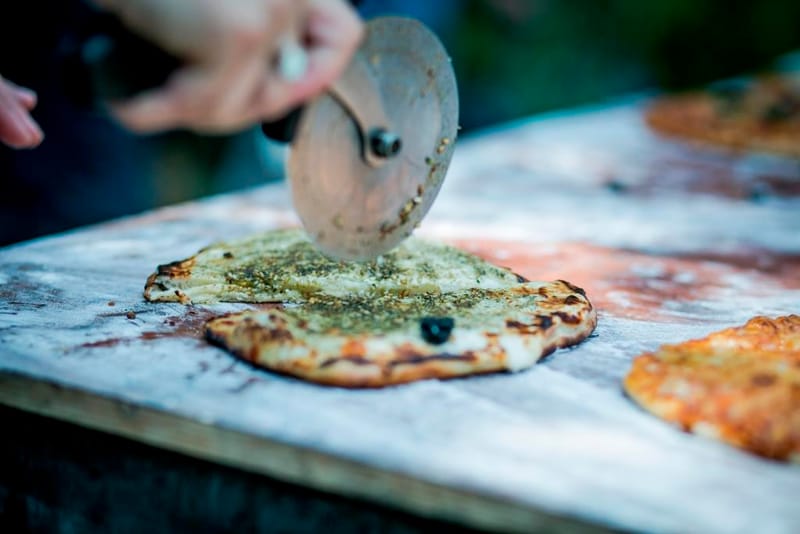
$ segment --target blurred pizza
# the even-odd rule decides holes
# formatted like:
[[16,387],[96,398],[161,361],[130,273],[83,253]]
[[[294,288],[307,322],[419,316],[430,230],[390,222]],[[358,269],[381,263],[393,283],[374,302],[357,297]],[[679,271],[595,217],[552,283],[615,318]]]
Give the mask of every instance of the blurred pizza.
[[755,317],[744,325],[715,332],[704,338],[661,347],[657,351],[637,357],[624,381],[624,389],[630,397],[649,412],[690,432],[710,437],[759,455],[778,460],[800,462],[800,316],[792,315],[777,318]]
[[763,151],[796,157],[800,157],[800,76],[774,74],[750,80],[738,80],[713,85],[705,90],[667,96],[658,99],[646,110],[645,119],[649,126],[660,133],[678,138],[740,150]]

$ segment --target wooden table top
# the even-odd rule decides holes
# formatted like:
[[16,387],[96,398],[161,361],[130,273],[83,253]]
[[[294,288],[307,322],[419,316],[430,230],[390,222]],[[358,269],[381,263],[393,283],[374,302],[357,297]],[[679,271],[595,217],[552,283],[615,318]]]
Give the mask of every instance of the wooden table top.
[[642,122],[640,103],[627,102],[527,120],[461,139],[441,195],[417,234],[457,244],[535,280],[565,279],[585,288],[600,312],[596,334],[576,348],[558,351],[529,371],[446,381],[431,380],[380,390],[354,391],[318,386],[252,368],[200,338],[205,319],[246,305],[194,306],[146,303],[142,297],[143,282],[158,264],[183,258],[212,242],[297,223],[282,184],[176,206],[0,250],[0,402],[308,486],[385,503],[416,513],[491,529],[529,531],[537,527],[616,528],[655,532],[799,532],[800,468],[767,461],[714,442],[680,432],[642,411],[623,395],[620,383],[634,356],[663,344],[700,336],[762,314],[774,316],[800,312],[800,162],[765,155],[735,154],[668,141],[651,133]]

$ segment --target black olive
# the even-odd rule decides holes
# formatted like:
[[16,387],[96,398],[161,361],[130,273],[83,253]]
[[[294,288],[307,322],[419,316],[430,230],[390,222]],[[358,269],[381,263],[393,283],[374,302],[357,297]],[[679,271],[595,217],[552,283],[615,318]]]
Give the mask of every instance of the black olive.
[[425,317],[420,320],[421,333],[424,340],[432,344],[443,344],[449,339],[455,323],[453,318],[449,317]]

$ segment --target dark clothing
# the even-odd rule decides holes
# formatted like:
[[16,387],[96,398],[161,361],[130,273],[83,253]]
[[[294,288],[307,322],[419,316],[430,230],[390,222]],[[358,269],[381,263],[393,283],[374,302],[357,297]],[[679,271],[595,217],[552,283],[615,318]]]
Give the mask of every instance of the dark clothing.
[[144,210],[156,202],[151,166],[157,143],[153,139],[139,138],[127,132],[106,117],[79,107],[65,95],[64,87],[70,74],[63,71],[59,47],[68,32],[76,29],[90,12],[79,2],[55,2],[10,2],[3,6],[3,17],[0,23],[0,76],[37,91],[39,100],[33,115],[46,135],[41,146],[33,150],[12,150],[0,144],[0,180],[3,190],[0,200],[0,245]]

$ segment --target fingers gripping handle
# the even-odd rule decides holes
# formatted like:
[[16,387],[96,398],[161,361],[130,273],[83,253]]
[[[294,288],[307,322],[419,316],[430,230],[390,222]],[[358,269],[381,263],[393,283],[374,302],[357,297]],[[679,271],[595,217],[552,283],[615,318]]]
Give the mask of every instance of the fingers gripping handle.
[[[61,44],[61,64],[64,89],[70,99],[79,107],[100,110],[104,102],[129,98],[144,91],[163,85],[174,71],[182,65],[183,61],[154,44],[130,31],[115,15],[93,10],[85,24],[78,31],[66,36]],[[308,58],[302,47],[295,40],[287,39],[281,43],[279,56],[277,60],[277,70],[284,79],[292,81],[302,78],[308,66]],[[282,142],[291,142],[302,108],[297,108],[288,113],[283,119],[262,125],[262,130],[267,137]],[[352,5],[358,5],[360,1],[352,0]]]

